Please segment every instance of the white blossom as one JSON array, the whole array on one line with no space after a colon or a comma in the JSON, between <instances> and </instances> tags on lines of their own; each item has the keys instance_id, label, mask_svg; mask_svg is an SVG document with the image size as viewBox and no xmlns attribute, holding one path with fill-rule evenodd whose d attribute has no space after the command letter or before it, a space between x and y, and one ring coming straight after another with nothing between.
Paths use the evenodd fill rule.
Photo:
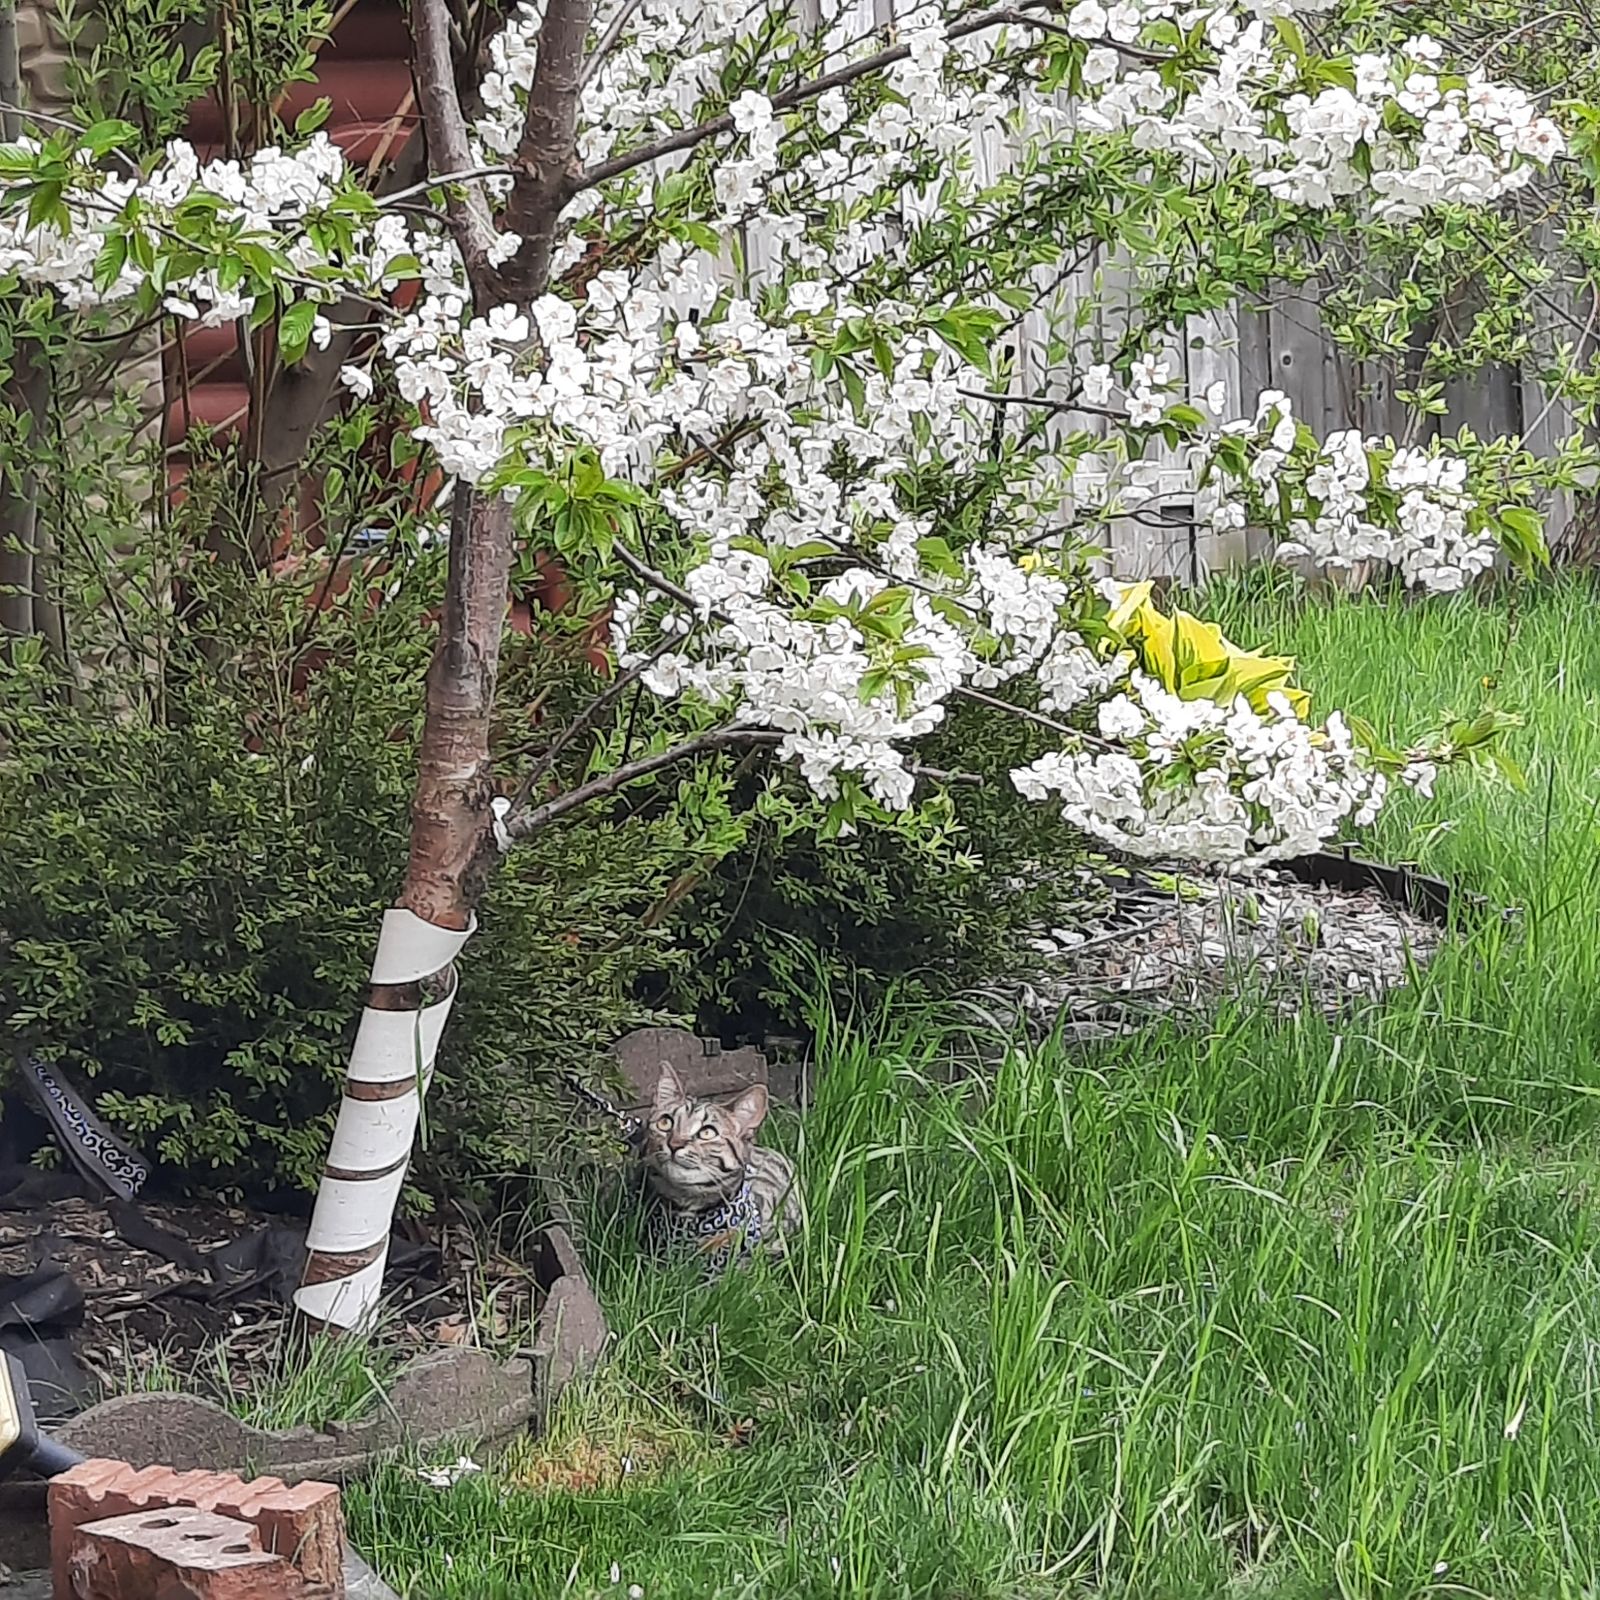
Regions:
<instances>
[{"instance_id":1,"label":"white blossom","mask_svg":"<svg viewBox=\"0 0 1600 1600\"><path fill-rule=\"evenodd\" d=\"M1067 506L1081 531L1159 498L1162 467L1141 455L1181 377L1167 354L1103 342L1079 380L1082 404L1105 412L1122 372L1123 410L1099 436L1018 455L963 549L913 488L920 479L966 485L993 479L985 354L1011 302L981 287L970 306L916 268L919 228L986 225L993 177L970 154L984 129L1002 130L1018 156L1007 182L1126 145L1190 185L1251 184L1285 207L1392 217L1504 200L1565 151L1561 132L1525 92L1476 72L1453 79L1432 39L1354 57L1348 82L1307 81L1271 21L1322 0L1075 0L1063 24L1086 47L1070 113L1025 76L1037 37L1023 14L1006 25L1022 49L996 61L993 39L949 37L946 7L922 4L898 19L905 54L881 76L801 102L723 87L722 74L748 20L744 0L641 0L586 83L576 141L580 169L721 116L703 168L659 161L573 194L557 227L549 292L477 314L455 243L427 216L338 208L357 186L340 150L320 133L299 149L204 161L181 140L140 177L86 162L64 195L69 227L0 210L0 273L51 287L68 310L143 309L205 326L250 316L256 295L221 254L152 285L136 266L96 267L132 200L140 246L163 252L182 202L208 195L237 241L281 251L294 269L269 287L319 349L332 344L331 307L349 294L379 305L404 281L415 296L387 319L374 352L415 414L410 430L457 486L564 482L582 461L664 523L684 556L664 583L619 592L609 622L611 646L651 693L729 726L777 733L777 752L824 801L858 793L893 811L913 802L912 745L941 725L954 695L1031 682L1045 716L1077 718L1060 747L1013 775L1019 792L1058 800L1071 823L1120 850L1218 860L1291 854L1372 815L1384 792L1336 715L1317 729L1280 702L1262 710L1179 698L1089 625L1106 607L1075 566L1026 557ZM1221 531L1276 517L1322 565L1388 560L1419 587L1460 588L1495 557L1462 461L1444 447L1393 450L1348 431L1308 444L1284 395L1268 391L1254 411L1195 439L1197 472L1225 440L1247 457L1240 474L1195 487L1199 513ZM522 138L543 10L528 0L489 41L472 153L503 166ZM1148 60L1156 22L1203 39L1180 78ZM651 208L670 182L696 195L690 226L656 228ZM340 384L359 399L375 391L367 366L342 366ZM841 60L876 47L837 31L823 42ZM324 256L316 242L341 215L348 242ZM490 255L509 262L522 241L498 231ZM1219 382L1202 399L1219 419L1228 399ZM1080 323L1064 363L1088 359ZM633 226L648 249L610 249ZM1433 773L1420 762L1407 780L1425 793ZM765 258L728 265L756 237ZM487 191L498 206L511 180L492 178ZM960 316L989 317L963 340Z\"/></svg>"}]
</instances>

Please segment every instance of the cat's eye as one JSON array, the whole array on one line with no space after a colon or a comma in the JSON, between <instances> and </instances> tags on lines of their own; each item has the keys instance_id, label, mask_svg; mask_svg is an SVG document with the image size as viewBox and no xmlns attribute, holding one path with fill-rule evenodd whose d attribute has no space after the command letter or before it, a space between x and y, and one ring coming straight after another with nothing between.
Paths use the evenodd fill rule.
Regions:
<instances>
[{"instance_id":1,"label":"cat's eye","mask_svg":"<svg viewBox=\"0 0 1600 1600\"><path fill-rule=\"evenodd\" d=\"M659 1131L665 1132L670 1131L672 1124L672 1118L668 1115L664 1115L656 1119L656 1126Z\"/></svg>"},{"instance_id":2,"label":"cat's eye","mask_svg":"<svg viewBox=\"0 0 1600 1600\"><path fill-rule=\"evenodd\" d=\"M717 1129L712 1125L708 1124L699 1129L698 1137L702 1139L710 1139L717 1137Z\"/></svg>"}]
</instances>

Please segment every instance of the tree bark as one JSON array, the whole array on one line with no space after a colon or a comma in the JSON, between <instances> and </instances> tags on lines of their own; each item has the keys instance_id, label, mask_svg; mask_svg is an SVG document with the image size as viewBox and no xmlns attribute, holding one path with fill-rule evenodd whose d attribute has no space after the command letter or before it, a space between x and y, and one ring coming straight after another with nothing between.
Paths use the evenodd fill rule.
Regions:
<instances>
[{"instance_id":1,"label":"tree bark","mask_svg":"<svg viewBox=\"0 0 1600 1600\"><path fill-rule=\"evenodd\" d=\"M17 23L17 0L0 0L0 139L8 143L17 140L21 130L20 108L22 103L22 90L20 64L20 47Z\"/></svg>"},{"instance_id":2,"label":"tree bark","mask_svg":"<svg viewBox=\"0 0 1600 1600\"><path fill-rule=\"evenodd\" d=\"M338 380L339 369L350 361L370 334L346 330L370 320L370 308L358 301L345 299L327 311L336 328L326 349L309 348L300 363L274 371L258 427L250 430L250 453L241 468L253 489L254 510L246 554L255 565L264 566L303 485L302 466L314 435L336 412L342 393ZM421 130L413 130L374 191L380 197L412 185L424 171Z\"/></svg>"},{"instance_id":3,"label":"tree bark","mask_svg":"<svg viewBox=\"0 0 1600 1600\"><path fill-rule=\"evenodd\" d=\"M400 904L424 920L451 928L467 928L496 852L487 821L494 792L491 769L490 730L498 668L500 637L507 608L512 551L510 506L501 498L462 494L453 511L449 575L437 649L429 677L408 863Z\"/></svg>"},{"instance_id":4,"label":"tree bark","mask_svg":"<svg viewBox=\"0 0 1600 1600\"><path fill-rule=\"evenodd\" d=\"M502 271L506 286L519 297L529 301L541 293L548 280L553 245L561 209L574 191L581 170L575 156L576 127L584 79L584 50L593 10L592 0L550 0L541 30L535 71L524 128L514 162L516 173L506 212L507 227L521 236L522 246Z\"/></svg>"},{"instance_id":5,"label":"tree bark","mask_svg":"<svg viewBox=\"0 0 1600 1600\"><path fill-rule=\"evenodd\" d=\"M489 735L512 556L511 509L503 499L460 493L453 510L446 598L428 683L407 869L395 911L388 913L309 1235L305 1278L295 1301L303 1317L316 1328L359 1329L370 1322L380 1294L392 1225L434 1060L456 989L454 957L473 929L473 911L497 852L490 823L493 789Z\"/></svg>"},{"instance_id":6,"label":"tree bark","mask_svg":"<svg viewBox=\"0 0 1600 1600\"><path fill-rule=\"evenodd\" d=\"M8 649L10 639L33 634L34 558L37 516L37 484L31 458L13 444L11 451L0 457L0 650ZM0 0L0 140L15 141L21 134L21 92L16 0ZM31 358L31 342L17 345L13 372L4 389L4 402L16 415L32 415L33 425L27 450L37 450L43 408L38 403L40 384L48 378Z\"/></svg>"}]
</instances>

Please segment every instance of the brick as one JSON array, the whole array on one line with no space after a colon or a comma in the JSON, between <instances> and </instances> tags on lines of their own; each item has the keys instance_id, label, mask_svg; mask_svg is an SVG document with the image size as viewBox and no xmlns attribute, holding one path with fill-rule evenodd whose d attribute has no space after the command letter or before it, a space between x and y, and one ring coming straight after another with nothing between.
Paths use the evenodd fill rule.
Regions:
<instances>
[{"instance_id":1,"label":"brick","mask_svg":"<svg viewBox=\"0 0 1600 1600\"><path fill-rule=\"evenodd\" d=\"M53 43L52 34L44 9L40 5L23 3L16 11L16 37L19 56L24 61L37 52L47 48Z\"/></svg>"},{"instance_id":2,"label":"brick","mask_svg":"<svg viewBox=\"0 0 1600 1600\"><path fill-rule=\"evenodd\" d=\"M318 1600L343 1600L344 1529L339 1492L334 1485L307 1481L290 1488L272 1476L246 1481L229 1474L199 1471L181 1473L159 1466L136 1470L121 1461L91 1460L51 1480L48 1491L53 1573L59 1594L70 1595L68 1571L74 1530L85 1523L166 1507L187 1507L251 1524L259 1549L289 1561Z\"/></svg>"},{"instance_id":3,"label":"brick","mask_svg":"<svg viewBox=\"0 0 1600 1600\"><path fill-rule=\"evenodd\" d=\"M69 1588L57 1600L303 1600L307 1589L287 1559L261 1550L258 1532L249 1523L189 1507L156 1507L80 1525L73 1530L68 1561Z\"/></svg>"},{"instance_id":4,"label":"brick","mask_svg":"<svg viewBox=\"0 0 1600 1600\"><path fill-rule=\"evenodd\" d=\"M277 1478L263 1478L244 1485L242 1494L235 1479L229 1490L216 1496L212 1503L217 1512L249 1522L258 1530L264 1550L288 1557L308 1584L321 1586L334 1596L343 1595L343 1561L345 1538L339 1489L330 1484L308 1480L288 1489Z\"/></svg>"}]
</instances>

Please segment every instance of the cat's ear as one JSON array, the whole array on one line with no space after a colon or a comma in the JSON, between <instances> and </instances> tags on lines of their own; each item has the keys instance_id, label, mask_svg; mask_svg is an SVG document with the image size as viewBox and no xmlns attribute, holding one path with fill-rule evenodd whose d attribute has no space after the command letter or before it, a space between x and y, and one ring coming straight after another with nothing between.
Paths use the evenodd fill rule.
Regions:
<instances>
[{"instance_id":1,"label":"cat's ear","mask_svg":"<svg viewBox=\"0 0 1600 1600\"><path fill-rule=\"evenodd\" d=\"M685 1103L688 1098L681 1081L668 1063L662 1061L653 1098L653 1114L658 1116L676 1109Z\"/></svg>"},{"instance_id":2,"label":"cat's ear","mask_svg":"<svg viewBox=\"0 0 1600 1600\"><path fill-rule=\"evenodd\" d=\"M728 1110L744 1137L752 1137L766 1118L769 1108L769 1097L767 1087L757 1083L742 1093Z\"/></svg>"}]
</instances>

